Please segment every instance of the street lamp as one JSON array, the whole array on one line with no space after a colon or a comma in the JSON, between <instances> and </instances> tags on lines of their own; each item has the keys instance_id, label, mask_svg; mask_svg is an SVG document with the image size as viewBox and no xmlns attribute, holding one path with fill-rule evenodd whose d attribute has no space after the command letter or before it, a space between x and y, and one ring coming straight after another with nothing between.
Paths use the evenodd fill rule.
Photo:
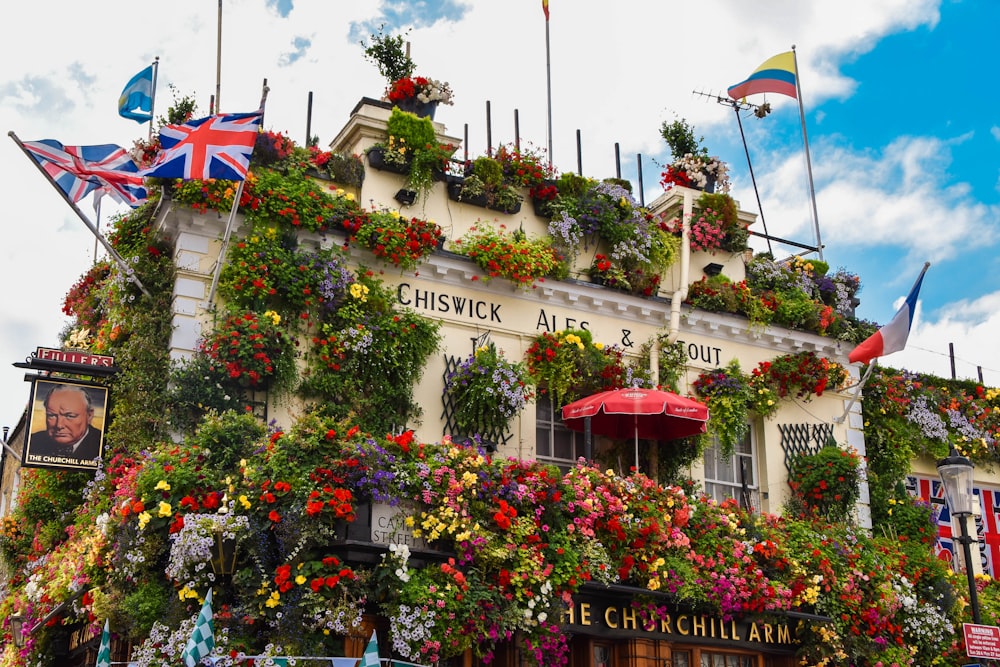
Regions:
<instances>
[{"instance_id":1,"label":"street lamp","mask_svg":"<svg viewBox=\"0 0 1000 667\"><path fill-rule=\"evenodd\" d=\"M950 512L959 519L960 529L960 537L956 540L962 545L970 593L973 621L976 625L981 624L978 597L972 560L971 546L972 540L968 532L967 519L973 512L973 503L975 499L973 491L973 463L966 457L960 456L953 446L948 456L937 463L937 469L943 483Z\"/></svg>"},{"instance_id":2,"label":"street lamp","mask_svg":"<svg viewBox=\"0 0 1000 667\"><path fill-rule=\"evenodd\" d=\"M12 638L15 648L23 648L25 641L23 630L23 620L21 616L17 615L13 615L9 618Z\"/></svg>"}]
</instances>

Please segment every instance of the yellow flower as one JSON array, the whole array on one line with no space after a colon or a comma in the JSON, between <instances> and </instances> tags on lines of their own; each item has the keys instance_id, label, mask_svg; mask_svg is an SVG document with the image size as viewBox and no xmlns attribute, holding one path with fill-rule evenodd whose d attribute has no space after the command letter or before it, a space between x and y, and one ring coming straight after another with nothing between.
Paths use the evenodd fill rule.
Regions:
<instances>
[{"instance_id":1,"label":"yellow flower","mask_svg":"<svg viewBox=\"0 0 1000 667\"><path fill-rule=\"evenodd\" d=\"M172 507L169 503L162 501L159 504L158 509L157 516L162 517L168 517L172 515Z\"/></svg>"},{"instance_id":2,"label":"yellow flower","mask_svg":"<svg viewBox=\"0 0 1000 667\"><path fill-rule=\"evenodd\" d=\"M151 515L146 511L141 512L138 517L139 526L140 530L145 528L145 527L151 519Z\"/></svg>"},{"instance_id":3,"label":"yellow flower","mask_svg":"<svg viewBox=\"0 0 1000 667\"><path fill-rule=\"evenodd\" d=\"M160 480L154 488L157 490L169 491L171 488L170 484L164 480Z\"/></svg>"},{"instance_id":4,"label":"yellow flower","mask_svg":"<svg viewBox=\"0 0 1000 667\"><path fill-rule=\"evenodd\" d=\"M273 591L265 604L269 608L274 608L280 604L280 595L277 591Z\"/></svg>"},{"instance_id":5,"label":"yellow flower","mask_svg":"<svg viewBox=\"0 0 1000 667\"><path fill-rule=\"evenodd\" d=\"M271 319L272 323L276 326L280 324L281 318L279 314L272 310L269 310L264 313L264 317Z\"/></svg>"},{"instance_id":6,"label":"yellow flower","mask_svg":"<svg viewBox=\"0 0 1000 667\"><path fill-rule=\"evenodd\" d=\"M599 342L595 342L597 343L594 343L595 348L600 351L604 349L604 344ZM583 348L582 344L580 345L581 349Z\"/></svg>"},{"instance_id":7,"label":"yellow flower","mask_svg":"<svg viewBox=\"0 0 1000 667\"><path fill-rule=\"evenodd\" d=\"M354 193L347 193L346 197L349 201L353 201L355 200L355 196Z\"/></svg>"},{"instance_id":8,"label":"yellow flower","mask_svg":"<svg viewBox=\"0 0 1000 667\"><path fill-rule=\"evenodd\" d=\"M350 293L352 298L360 300L363 302L367 301L367 297L370 290L368 287L359 283L355 283L350 286Z\"/></svg>"},{"instance_id":9,"label":"yellow flower","mask_svg":"<svg viewBox=\"0 0 1000 667\"><path fill-rule=\"evenodd\" d=\"M305 576L299 575L295 578L295 583L298 585L303 585L307 580Z\"/></svg>"},{"instance_id":10,"label":"yellow flower","mask_svg":"<svg viewBox=\"0 0 1000 667\"><path fill-rule=\"evenodd\" d=\"M239 503L241 504L244 509L251 509L251 504L246 495L241 495L238 499Z\"/></svg>"}]
</instances>

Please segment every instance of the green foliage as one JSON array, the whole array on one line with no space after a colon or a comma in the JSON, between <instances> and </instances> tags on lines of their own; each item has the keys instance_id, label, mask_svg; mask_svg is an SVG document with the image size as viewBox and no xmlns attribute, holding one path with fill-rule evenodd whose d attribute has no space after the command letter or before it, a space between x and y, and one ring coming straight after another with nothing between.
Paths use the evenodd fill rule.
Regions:
<instances>
[{"instance_id":1,"label":"green foliage","mask_svg":"<svg viewBox=\"0 0 1000 667\"><path fill-rule=\"evenodd\" d=\"M350 417L367 430L384 433L398 431L402 426L419 420L421 409L413 400L413 389L429 356L439 345L438 323L396 305L395 293L374 276L366 273L358 276L344 301L322 326L307 356L308 369L300 388L308 396L318 400L318 413L339 419Z\"/></svg>"},{"instance_id":2,"label":"green foliage","mask_svg":"<svg viewBox=\"0 0 1000 667\"><path fill-rule=\"evenodd\" d=\"M113 265L103 287L107 318L94 345L96 352L113 355L120 372L110 381L114 400L110 403L111 428L106 431L105 452L139 452L166 434L167 375L170 364L169 343L172 331L171 308L175 269L165 242L157 238L150 227L154 205L146 204L116 221L110 240L129 264L151 296L147 297L124 276L120 267Z\"/></svg>"},{"instance_id":3,"label":"green foliage","mask_svg":"<svg viewBox=\"0 0 1000 667\"><path fill-rule=\"evenodd\" d=\"M536 337L526 352L526 360L528 371L540 394L550 395L554 409L581 397L607 389L618 388L623 377L620 367L620 359L613 348L593 341L591 332L580 329L565 329L553 333L543 332Z\"/></svg>"},{"instance_id":4,"label":"green foliage","mask_svg":"<svg viewBox=\"0 0 1000 667\"><path fill-rule=\"evenodd\" d=\"M310 315L322 305L324 293L321 286L329 267L340 264L340 250L331 248L310 250L299 246L293 231L270 226L263 222L255 222L243 238L234 240L230 245L226 262L220 275L219 293L231 307L263 312L269 310L276 312L292 328L306 324Z\"/></svg>"},{"instance_id":5,"label":"green foliage","mask_svg":"<svg viewBox=\"0 0 1000 667\"><path fill-rule=\"evenodd\" d=\"M176 85L168 82L167 86L171 93L173 103L168 108L165 117L161 116L158 120L158 126L182 124L192 119L197 109L197 104L194 94L182 95Z\"/></svg>"},{"instance_id":6,"label":"green foliage","mask_svg":"<svg viewBox=\"0 0 1000 667\"><path fill-rule=\"evenodd\" d=\"M155 623L164 621L170 604L175 595L167 581L154 579L139 584L134 591L127 594L121 604L119 623L115 626L119 632L127 633L133 637L142 637L147 636Z\"/></svg>"},{"instance_id":7,"label":"green foliage","mask_svg":"<svg viewBox=\"0 0 1000 667\"><path fill-rule=\"evenodd\" d=\"M403 111L394 106L387 122L388 139L386 144L375 144L390 153L395 151L402 162L408 166L408 174L407 187L417 192L421 199L425 198L433 186L435 172L443 171L455 150L454 146L438 142L432 121L426 117L419 117L415 114Z\"/></svg>"},{"instance_id":8,"label":"green foliage","mask_svg":"<svg viewBox=\"0 0 1000 667\"><path fill-rule=\"evenodd\" d=\"M194 446L210 451L213 465L217 470L234 470L238 468L241 460L250 458L259 443L266 434L266 430L257 418L245 411L228 410L219 414L211 413L203 420L195 434L189 441Z\"/></svg>"},{"instance_id":9,"label":"green foliage","mask_svg":"<svg viewBox=\"0 0 1000 667\"><path fill-rule=\"evenodd\" d=\"M667 144L674 160L678 160L688 154L696 156L701 155L708 156L708 150L700 144L705 138L695 136L693 127L683 118L677 118L671 122L664 121L660 128L660 133Z\"/></svg>"},{"instance_id":10,"label":"green foliage","mask_svg":"<svg viewBox=\"0 0 1000 667\"><path fill-rule=\"evenodd\" d=\"M696 394L705 399L709 409L710 418L708 426L710 432L718 438L720 448L724 456L728 458L745 438L749 430L749 409L752 398L752 391L737 359L733 359L723 368L707 371L700 374L693 384L693 388Z\"/></svg>"},{"instance_id":11,"label":"green foliage","mask_svg":"<svg viewBox=\"0 0 1000 667\"><path fill-rule=\"evenodd\" d=\"M451 398L454 409L454 420L459 433L470 435L479 435L497 440L507 431L510 420L519 414L532 394L529 377L523 364L507 360L494 344L490 343L479 348L450 374L445 383L445 394Z\"/></svg>"},{"instance_id":12,"label":"green foliage","mask_svg":"<svg viewBox=\"0 0 1000 667\"><path fill-rule=\"evenodd\" d=\"M376 66L381 76L385 78L388 84L402 78L411 76L415 69L415 64L408 54L404 35L390 35L385 33L385 24L381 24L377 33L371 34L367 41L363 39L360 43L364 50L365 59Z\"/></svg>"},{"instance_id":13,"label":"green foliage","mask_svg":"<svg viewBox=\"0 0 1000 667\"><path fill-rule=\"evenodd\" d=\"M340 226L344 219L358 213L360 208L351 195L340 192L330 193L326 187L307 177L299 170L291 170L287 174L263 168L247 183L248 193L241 205L247 220L251 224L259 223L267 227L288 230L303 229L311 231L323 231Z\"/></svg>"},{"instance_id":14,"label":"green foliage","mask_svg":"<svg viewBox=\"0 0 1000 667\"><path fill-rule=\"evenodd\" d=\"M568 270L562 258L552 245L551 237L530 238L521 230L508 232L503 225L496 226L480 221L464 235L450 246L456 252L469 257L487 274L485 280L500 277L507 279L523 289L529 289L546 277L564 277Z\"/></svg>"},{"instance_id":15,"label":"green foliage","mask_svg":"<svg viewBox=\"0 0 1000 667\"><path fill-rule=\"evenodd\" d=\"M792 461L789 484L793 491L792 506L802 513L819 515L830 521L845 521L849 519L860 496L861 458L854 450L843 449L831 440L815 454L795 456Z\"/></svg>"}]
</instances>

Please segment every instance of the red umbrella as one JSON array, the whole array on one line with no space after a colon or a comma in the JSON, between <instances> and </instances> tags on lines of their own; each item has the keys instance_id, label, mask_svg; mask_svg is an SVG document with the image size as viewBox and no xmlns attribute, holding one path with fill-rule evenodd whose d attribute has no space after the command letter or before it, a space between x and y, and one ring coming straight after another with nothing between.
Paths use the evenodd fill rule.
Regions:
<instances>
[{"instance_id":1,"label":"red umbrella","mask_svg":"<svg viewBox=\"0 0 1000 667\"><path fill-rule=\"evenodd\" d=\"M588 418L593 433L621 439L634 437L636 445L636 467L638 471L638 439L666 440L685 437L706 432L709 409L703 404L667 391L639 388L623 388L603 392L580 399L562 407L562 417L565 425L572 430L584 431Z\"/></svg>"}]
</instances>

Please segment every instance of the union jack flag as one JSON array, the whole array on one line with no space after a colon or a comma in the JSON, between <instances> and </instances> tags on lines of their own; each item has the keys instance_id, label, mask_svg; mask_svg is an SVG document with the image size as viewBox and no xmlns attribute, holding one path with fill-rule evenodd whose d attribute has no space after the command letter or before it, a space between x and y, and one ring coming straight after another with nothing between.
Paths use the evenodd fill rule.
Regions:
<instances>
[{"instance_id":1,"label":"union jack flag","mask_svg":"<svg viewBox=\"0 0 1000 667\"><path fill-rule=\"evenodd\" d=\"M261 110L252 113L218 114L179 125L167 125L160 130L160 142L163 149L150 167L141 172L144 176L190 180L215 178L225 180L245 180L262 116Z\"/></svg>"},{"instance_id":2,"label":"union jack flag","mask_svg":"<svg viewBox=\"0 0 1000 667\"><path fill-rule=\"evenodd\" d=\"M127 152L119 146L110 144L93 146L65 146L56 140L23 141L24 148L68 198L76 203L96 189L109 194L118 201L136 207L147 201L147 194L137 167Z\"/></svg>"}]
</instances>

